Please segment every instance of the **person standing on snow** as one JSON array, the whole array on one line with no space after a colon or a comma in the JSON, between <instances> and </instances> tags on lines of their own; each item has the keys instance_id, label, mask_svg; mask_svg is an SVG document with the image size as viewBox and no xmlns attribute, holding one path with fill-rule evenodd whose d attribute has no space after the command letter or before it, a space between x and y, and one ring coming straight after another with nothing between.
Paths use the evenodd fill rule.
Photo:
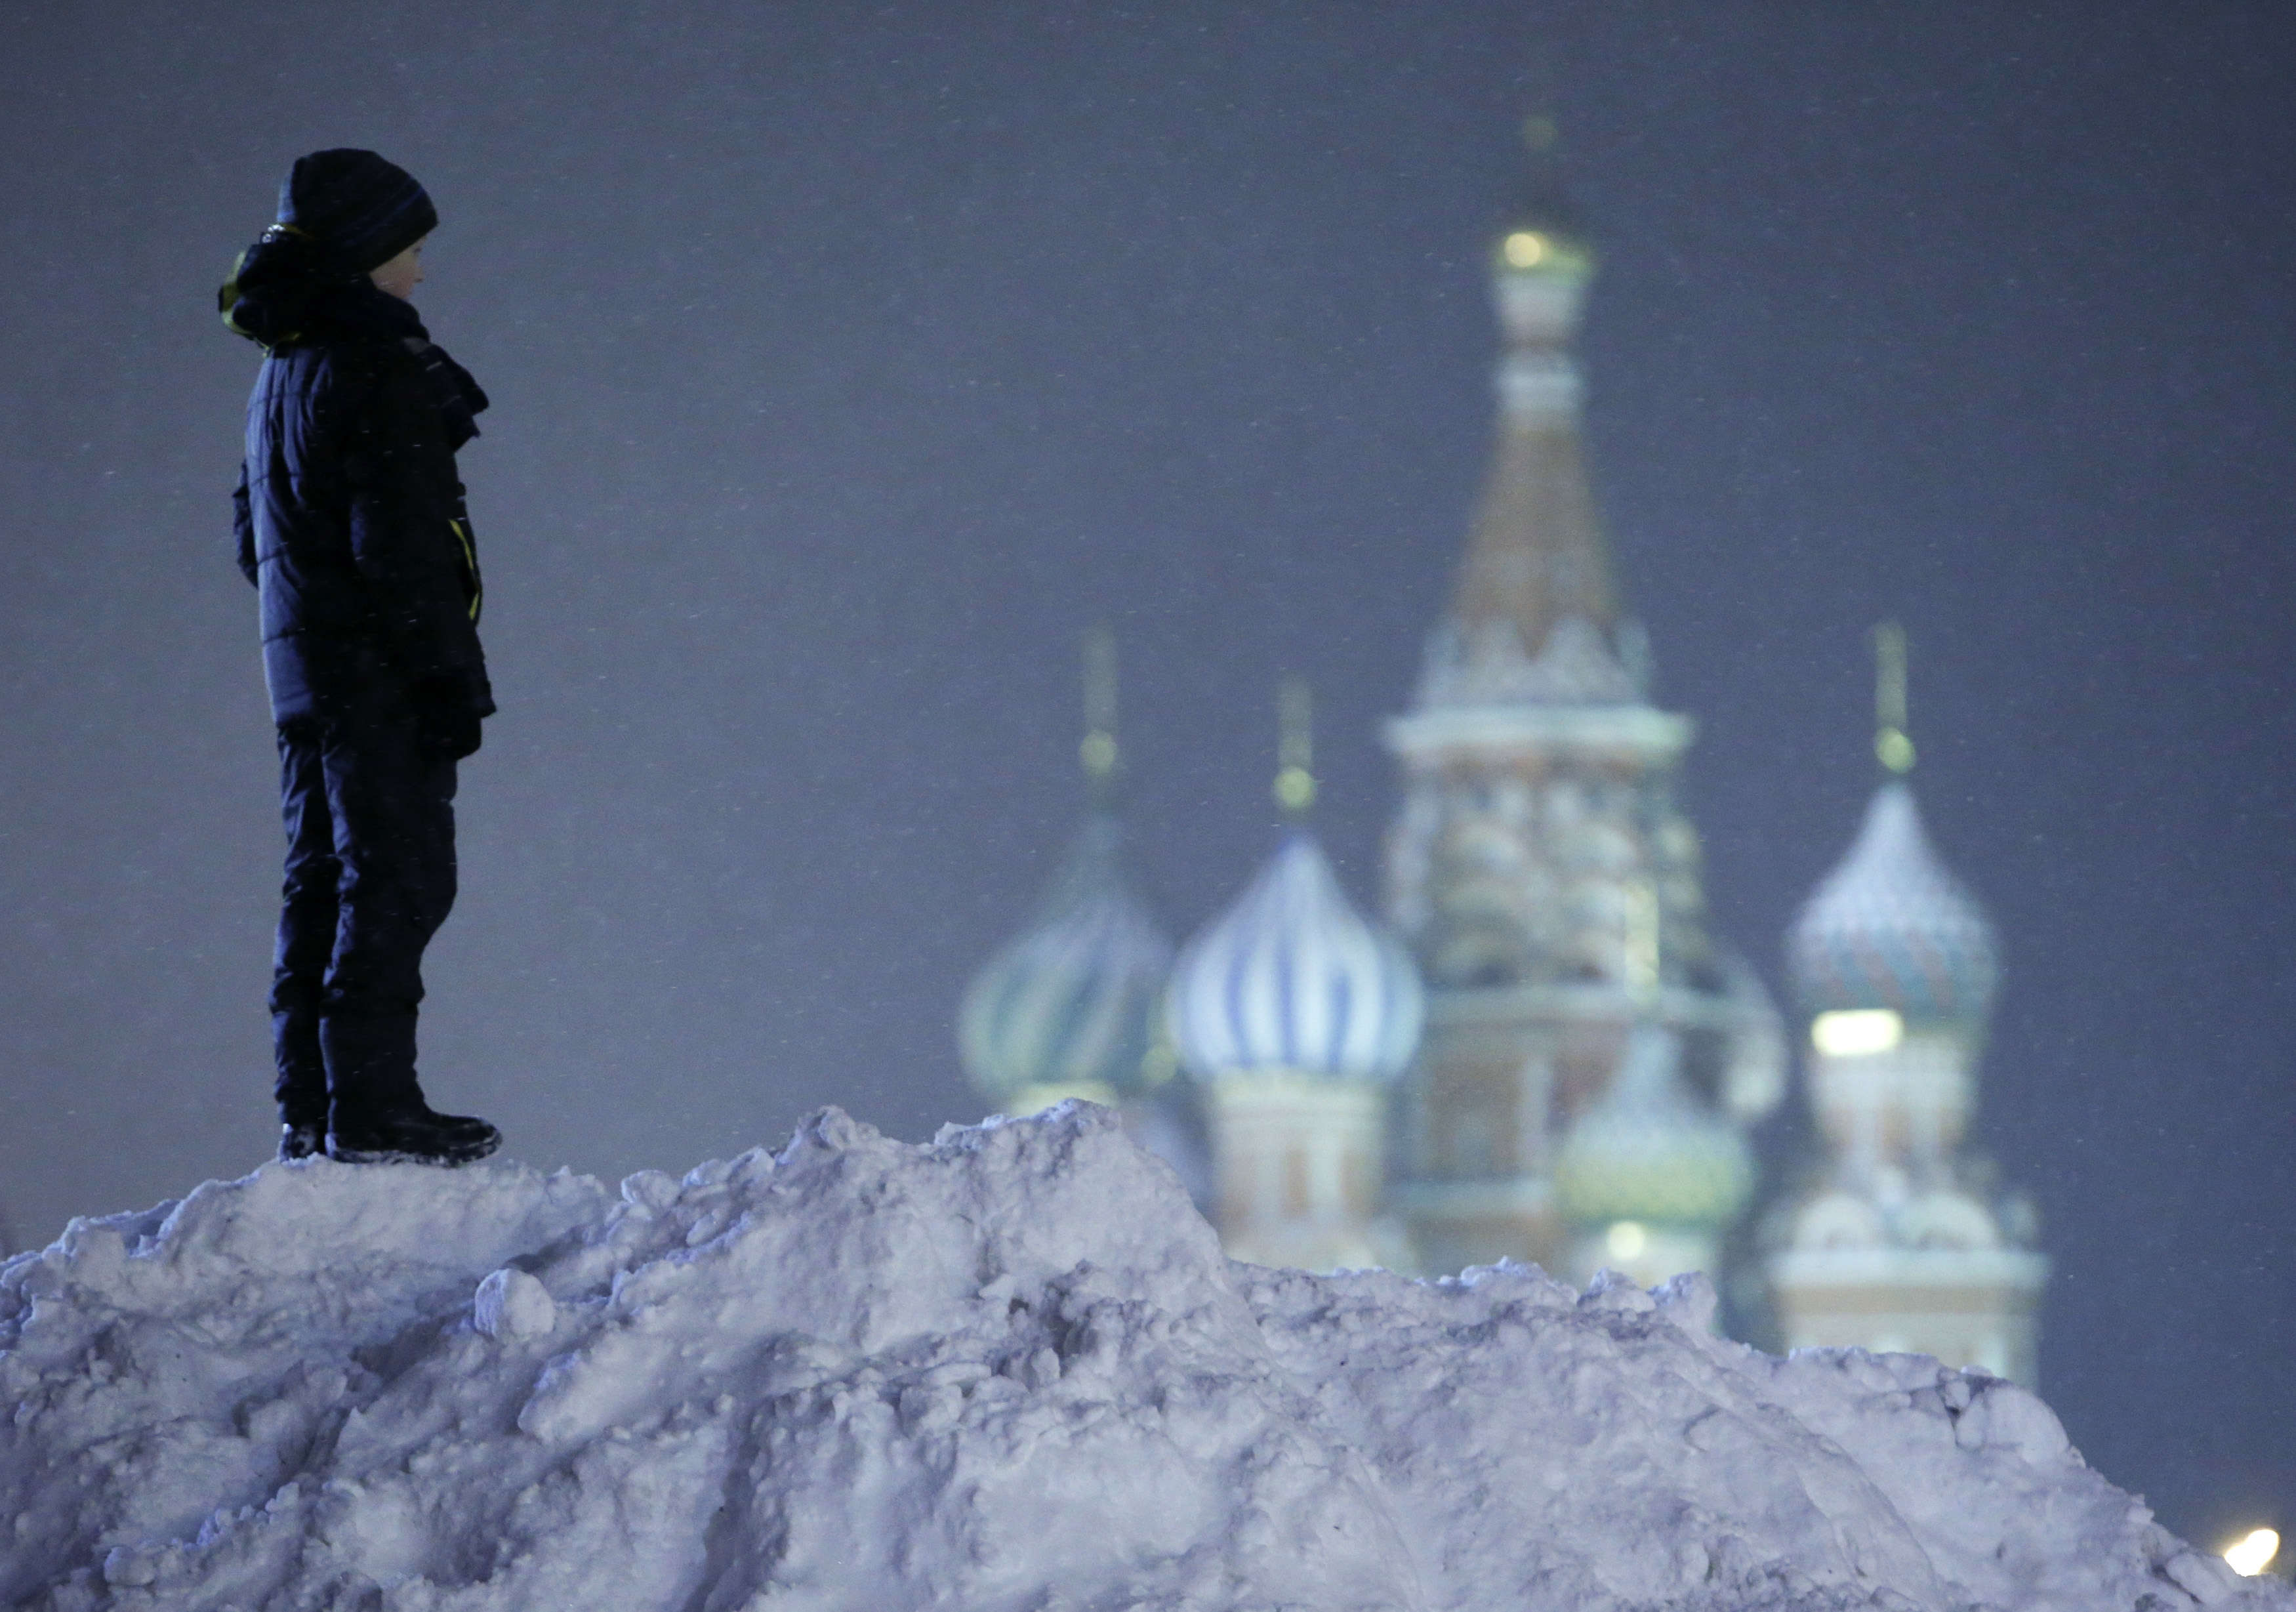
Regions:
<instances>
[{"instance_id":1,"label":"person standing on snow","mask_svg":"<svg viewBox=\"0 0 2296 1612\"><path fill-rule=\"evenodd\" d=\"M423 950L451 907L456 886L453 809L457 764L480 748L482 720L496 710L477 630L482 588L455 458L488 400L470 375L431 342L411 302L423 241L439 221L430 200L412 177L372 152L336 148L300 157L283 186L276 220L241 258L219 297L226 325L266 352L249 404L244 460L234 499L239 566L259 591L263 662L278 742L288 851L271 995L282 1157L460 1164L491 1154L501 1137L486 1121L433 1113L415 1077L415 1032Z\"/></svg>"}]
</instances>

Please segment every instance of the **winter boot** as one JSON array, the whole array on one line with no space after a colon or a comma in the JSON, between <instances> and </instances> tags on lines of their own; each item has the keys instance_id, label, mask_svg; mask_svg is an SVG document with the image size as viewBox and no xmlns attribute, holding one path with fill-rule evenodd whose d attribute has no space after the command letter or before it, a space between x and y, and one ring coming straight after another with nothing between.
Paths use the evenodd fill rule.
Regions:
<instances>
[{"instance_id":1,"label":"winter boot","mask_svg":"<svg viewBox=\"0 0 2296 1612\"><path fill-rule=\"evenodd\" d=\"M487 1156L500 1145L500 1132L481 1119L437 1114L427 1106L414 1074L415 1018L410 1014L379 1016L329 1016L320 1025L332 1098L327 1153L337 1161L354 1163L414 1162L447 1164L465 1163Z\"/></svg>"},{"instance_id":2,"label":"winter boot","mask_svg":"<svg viewBox=\"0 0 2296 1612\"><path fill-rule=\"evenodd\" d=\"M326 1126L324 1120L289 1120L282 1123L277 1157L284 1163L309 1158L324 1152L325 1147Z\"/></svg>"},{"instance_id":3,"label":"winter boot","mask_svg":"<svg viewBox=\"0 0 2296 1612\"><path fill-rule=\"evenodd\" d=\"M481 1119L436 1114L419 1101L409 1106L377 1112L337 1113L326 1140L326 1153L337 1162L358 1164L400 1163L452 1165L484 1159L500 1146L499 1131Z\"/></svg>"},{"instance_id":4,"label":"winter boot","mask_svg":"<svg viewBox=\"0 0 2296 1612\"><path fill-rule=\"evenodd\" d=\"M308 1158L324 1151L329 1097L316 1008L299 1003L284 1007L278 1005L284 991L275 985L273 1019L275 1062L274 1095L282 1125L277 1156L285 1163Z\"/></svg>"}]
</instances>

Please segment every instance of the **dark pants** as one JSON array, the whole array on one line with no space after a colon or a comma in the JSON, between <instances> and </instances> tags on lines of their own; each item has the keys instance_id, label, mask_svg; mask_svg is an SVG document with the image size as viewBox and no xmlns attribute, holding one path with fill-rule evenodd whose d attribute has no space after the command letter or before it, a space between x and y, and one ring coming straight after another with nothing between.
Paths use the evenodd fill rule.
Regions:
<instances>
[{"instance_id":1,"label":"dark pants","mask_svg":"<svg viewBox=\"0 0 2296 1612\"><path fill-rule=\"evenodd\" d=\"M421 1101L414 1068L422 952L452 906L456 888L453 803L456 763L426 744L406 703L372 689L366 708L348 717L295 720L278 728L288 852L271 998L276 1062L275 1091L284 1122L310 1123L350 1112L382 1112Z\"/></svg>"}]
</instances>

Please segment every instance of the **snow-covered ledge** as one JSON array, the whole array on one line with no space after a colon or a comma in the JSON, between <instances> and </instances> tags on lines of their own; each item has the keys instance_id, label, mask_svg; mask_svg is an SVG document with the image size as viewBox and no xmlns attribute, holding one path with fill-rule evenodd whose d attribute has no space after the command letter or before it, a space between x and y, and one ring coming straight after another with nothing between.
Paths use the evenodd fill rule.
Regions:
<instances>
[{"instance_id":1,"label":"snow-covered ledge","mask_svg":"<svg viewBox=\"0 0 2296 1612\"><path fill-rule=\"evenodd\" d=\"M1583 1295L1517 1266L1427 1285L1377 1272L1324 1278L1230 1263L1171 1174L1089 1104L903 1145L826 1110L783 1148L620 1185L499 1163L460 1170L275 1164L144 1213L75 1223L54 1246L1 1267L0 1604L41 1608L677 1609L964 1608L2296 1608L2284 1585L2234 1577L2083 1464L2043 1403L2013 1386L1915 1357L1812 1351L1783 1361L1710 1336L1710 1291L1694 1278L1652 1294L1606 1281Z\"/></svg>"}]
</instances>

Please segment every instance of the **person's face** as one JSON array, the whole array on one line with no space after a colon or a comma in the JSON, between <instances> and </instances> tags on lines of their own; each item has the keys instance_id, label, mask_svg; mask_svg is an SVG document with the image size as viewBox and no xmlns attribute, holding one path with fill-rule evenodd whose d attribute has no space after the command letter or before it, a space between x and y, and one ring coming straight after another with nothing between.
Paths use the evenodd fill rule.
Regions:
<instances>
[{"instance_id":1,"label":"person's face","mask_svg":"<svg viewBox=\"0 0 2296 1612\"><path fill-rule=\"evenodd\" d=\"M426 237L418 240L392 259L372 270L370 277L379 289L403 300L411 300L414 289L424 277L421 263L421 255Z\"/></svg>"}]
</instances>

